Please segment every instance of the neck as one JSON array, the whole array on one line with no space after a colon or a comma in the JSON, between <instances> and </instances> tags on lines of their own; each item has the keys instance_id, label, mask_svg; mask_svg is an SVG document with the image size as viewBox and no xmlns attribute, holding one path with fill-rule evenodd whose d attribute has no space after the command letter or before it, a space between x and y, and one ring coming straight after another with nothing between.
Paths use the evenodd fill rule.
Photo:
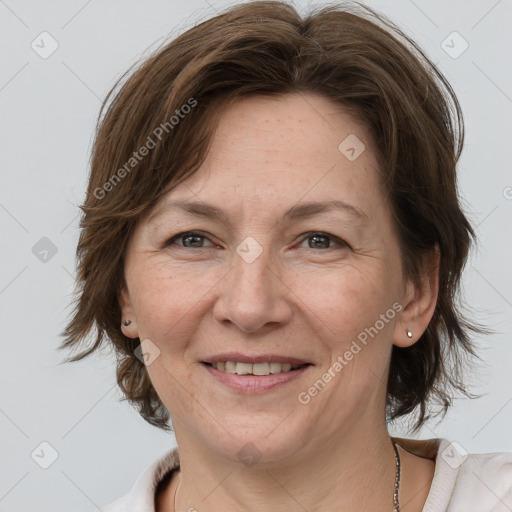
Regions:
<instances>
[{"instance_id":1,"label":"neck","mask_svg":"<svg viewBox=\"0 0 512 512\"><path fill-rule=\"evenodd\" d=\"M307 510L311 512L330 510L348 511L355 510L368 510L388 512L393 509L393 494L395 485L396 467L395 452L385 424L376 429L374 423L371 432L355 424L352 431L341 432L339 436L326 439L323 443L313 439L294 454L272 462L258 463L251 467L209 450L190 435L178 422L174 426L180 452L181 478L176 496L177 512L196 509L221 510L225 512L236 512L240 510L264 512L279 510Z\"/></svg>"}]
</instances>

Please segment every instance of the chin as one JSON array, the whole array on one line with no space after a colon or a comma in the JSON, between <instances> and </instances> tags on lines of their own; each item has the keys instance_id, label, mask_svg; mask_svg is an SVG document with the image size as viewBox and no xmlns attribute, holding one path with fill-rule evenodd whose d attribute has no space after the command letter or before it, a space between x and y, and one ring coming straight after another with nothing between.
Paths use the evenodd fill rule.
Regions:
<instances>
[{"instance_id":1,"label":"chin","mask_svg":"<svg viewBox=\"0 0 512 512\"><path fill-rule=\"evenodd\" d=\"M212 439L210 430L207 443L210 449L219 455L235 462L243 462L248 468L256 464L261 465L270 465L285 461L291 457L296 456L298 451L305 446L310 438L305 431L290 421L292 414L285 419L273 417L269 417L258 420L256 415L249 421L245 420L235 423L223 425L232 436L223 430L219 438Z\"/></svg>"}]
</instances>

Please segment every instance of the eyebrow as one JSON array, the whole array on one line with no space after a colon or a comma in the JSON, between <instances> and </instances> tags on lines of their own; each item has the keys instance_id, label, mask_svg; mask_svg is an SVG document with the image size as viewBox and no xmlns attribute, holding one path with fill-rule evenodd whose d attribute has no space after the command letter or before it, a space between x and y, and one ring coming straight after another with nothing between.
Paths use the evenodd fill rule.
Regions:
<instances>
[{"instance_id":1,"label":"eyebrow","mask_svg":"<svg viewBox=\"0 0 512 512\"><path fill-rule=\"evenodd\" d=\"M362 222L370 220L365 212L354 206L340 200L327 200L320 202L307 202L296 204L286 211L283 216L283 220L290 221L302 219L330 211L335 210L340 210L345 212L355 220ZM183 200L169 199L162 204L162 206L149 217L148 223L152 223L157 217L170 210L177 209L189 214L199 217L216 220L226 225L230 224L229 215L218 207L202 202L191 202Z\"/></svg>"}]
</instances>

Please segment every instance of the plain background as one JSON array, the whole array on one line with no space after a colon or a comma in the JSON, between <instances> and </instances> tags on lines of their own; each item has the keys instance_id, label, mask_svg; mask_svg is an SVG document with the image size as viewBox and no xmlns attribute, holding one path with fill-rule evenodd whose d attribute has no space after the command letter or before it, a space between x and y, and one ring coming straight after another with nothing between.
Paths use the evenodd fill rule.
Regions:
<instances>
[{"instance_id":1,"label":"plain background","mask_svg":"<svg viewBox=\"0 0 512 512\"><path fill-rule=\"evenodd\" d=\"M56 351L70 308L78 230L78 206L84 198L90 148L100 103L116 79L150 49L233 3L219 0L157 1L32 1L0 0L0 35L2 51L0 78L1 140L0 224L1 228L0 303L2 357L0 361L0 511L48 512L101 510L101 506L126 493L143 469L175 444L174 438L146 423L128 403L119 401L113 356L93 357L76 364L61 364L64 353ZM509 266L512 256L510 221L512 217L512 176L510 170L510 121L512 109L511 35L512 5L508 0L446 1L395 0L366 2L394 20L423 47L448 78L461 101L466 123L466 145L459 167L459 183L466 210L480 237L480 249L472 254L463 278L466 299L481 319L495 329L497 334L477 339L485 364L477 375L470 376L474 391L486 394L476 401L458 400L442 424L428 424L417 438L446 437L472 452L512 451L510 428L512 417L511 361L512 349L512 273ZM58 44L57 50L44 60L30 45L44 37L46 51L52 48L50 38L38 35L46 30ZM324 2L296 2L301 12ZM52 455L58 458L46 470L39 465L51 462Z\"/></svg>"}]
</instances>

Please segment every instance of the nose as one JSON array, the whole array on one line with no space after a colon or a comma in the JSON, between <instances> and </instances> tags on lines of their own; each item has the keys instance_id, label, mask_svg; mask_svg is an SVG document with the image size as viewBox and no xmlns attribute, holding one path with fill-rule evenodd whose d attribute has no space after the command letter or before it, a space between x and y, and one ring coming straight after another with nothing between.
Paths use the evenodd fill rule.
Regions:
<instances>
[{"instance_id":1,"label":"nose","mask_svg":"<svg viewBox=\"0 0 512 512\"><path fill-rule=\"evenodd\" d=\"M235 325L242 331L248 333L257 332L269 325L274 324L274 328L289 322L292 316L292 311L290 300L293 295L281 276L271 266L265 251L253 261L247 261L236 252L233 257L232 267L220 284L220 294L213 309L214 318L221 323L230 323Z\"/></svg>"}]
</instances>

